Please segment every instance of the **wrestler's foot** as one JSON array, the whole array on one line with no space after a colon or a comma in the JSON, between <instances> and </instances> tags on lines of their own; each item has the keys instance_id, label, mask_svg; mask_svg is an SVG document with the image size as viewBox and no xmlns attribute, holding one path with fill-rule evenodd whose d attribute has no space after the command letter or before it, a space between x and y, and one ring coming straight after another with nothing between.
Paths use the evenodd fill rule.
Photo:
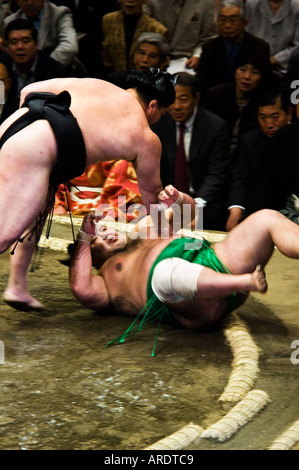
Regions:
<instances>
[{"instance_id":1,"label":"wrestler's foot","mask_svg":"<svg viewBox=\"0 0 299 470\"><path fill-rule=\"evenodd\" d=\"M252 279L254 283L256 289L255 290L259 292L264 293L267 291L268 287L265 271L261 265L258 265L255 270L252 274Z\"/></svg>"},{"instance_id":2,"label":"wrestler's foot","mask_svg":"<svg viewBox=\"0 0 299 470\"><path fill-rule=\"evenodd\" d=\"M19 292L12 288L7 288L4 293L3 299L8 305L17 310L22 311L42 311L44 307L38 300L33 297L26 291Z\"/></svg>"}]
</instances>

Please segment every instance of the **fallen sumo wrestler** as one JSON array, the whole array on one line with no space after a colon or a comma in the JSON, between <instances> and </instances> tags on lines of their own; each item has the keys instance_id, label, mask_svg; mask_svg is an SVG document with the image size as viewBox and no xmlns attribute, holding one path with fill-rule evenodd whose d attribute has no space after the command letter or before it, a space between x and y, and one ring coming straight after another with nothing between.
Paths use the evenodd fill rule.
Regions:
<instances>
[{"instance_id":1,"label":"fallen sumo wrestler","mask_svg":"<svg viewBox=\"0 0 299 470\"><path fill-rule=\"evenodd\" d=\"M6 303L16 309L25 311L42 309L43 305L29 293L27 286L27 272L40 235L48 215L52 213L55 193L58 185L82 174L87 167L100 161L124 159L135 163L138 184L144 206L149 213L151 204L158 203L157 197L162 189L159 172L161 152L161 144L157 136L150 130L150 125L158 120L175 98L175 87L176 77L156 69L151 69L145 72L132 71L128 76L128 89L124 90L104 80L68 78L37 82L24 88L21 97L20 108L7 119L0 128L0 215L2 222L0 229L0 254L12 247L9 281L3 297Z\"/></svg>"},{"instance_id":2,"label":"fallen sumo wrestler","mask_svg":"<svg viewBox=\"0 0 299 470\"><path fill-rule=\"evenodd\" d=\"M213 243L187 238L175 233L164 239L158 236L149 238L144 237L145 231L152 228L151 216L147 216L134 227L128 238L111 227L101 225L95 236L95 222L100 223L94 214L88 214L84 219L76 241L70 268L70 285L74 294L82 304L91 309L99 311L118 311L136 317L125 333L110 341L108 345L123 342L127 336L140 330L146 323L151 322L164 322L198 331L217 325L225 316L246 301L250 292L255 291L262 293L268 291L264 268L271 257L275 246L287 257L299 259L299 226L276 211L264 209L253 214L233 229L221 242ZM171 226L174 211L179 207L183 216L184 207L190 205L194 208L195 204L191 197L185 194L181 195L171 185L160 193L160 200L174 203L165 211ZM93 265L100 269L96 275L92 273ZM155 355L155 342L152 354Z\"/></svg>"}]
</instances>

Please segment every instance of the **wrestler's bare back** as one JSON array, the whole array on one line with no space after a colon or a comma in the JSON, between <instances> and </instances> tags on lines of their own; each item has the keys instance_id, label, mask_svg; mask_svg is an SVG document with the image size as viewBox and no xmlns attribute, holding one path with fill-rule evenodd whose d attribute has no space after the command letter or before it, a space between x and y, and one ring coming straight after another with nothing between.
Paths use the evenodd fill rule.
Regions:
<instances>
[{"instance_id":1,"label":"wrestler's bare back","mask_svg":"<svg viewBox=\"0 0 299 470\"><path fill-rule=\"evenodd\" d=\"M141 150L144 143L156 145L157 141L150 129L144 112L138 101L127 91L105 81L96 79L88 79L67 78L63 79L54 79L32 84L22 89L21 102L28 93L45 91L57 94L65 90L71 94L71 103L70 110L77 120L85 142L87 158L87 166L100 161L124 159L133 161Z\"/></svg>"}]
</instances>

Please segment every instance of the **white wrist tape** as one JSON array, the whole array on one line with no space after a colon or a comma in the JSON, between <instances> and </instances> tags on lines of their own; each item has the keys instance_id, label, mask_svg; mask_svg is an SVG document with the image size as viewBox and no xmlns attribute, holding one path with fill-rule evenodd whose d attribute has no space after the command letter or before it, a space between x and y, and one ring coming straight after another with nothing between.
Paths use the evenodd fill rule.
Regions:
<instances>
[{"instance_id":1,"label":"white wrist tape","mask_svg":"<svg viewBox=\"0 0 299 470\"><path fill-rule=\"evenodd\" d=\"M80 229L79 230L79 231L76 238L77 241L82 241L90 244L92 239L94 236L95 235L86 233Z\"/></svg>"},{"instance_id":2,"label":"white wrist tape","mask_svg":"<svg viewBox=\"0 0 299 470\"><path fill-rule=\"evenodd\" d=\"M151 283L153 291L160 301L167 303L175 303L184 300L197 300L197 279L204 267L204 266L198 264L194 264L179 258L168 258L158 263L154 270Z\"/></svg>"},{"instance_id":3,"label":"white wrist tape","mask_svg":"<svg viewBox=\"0 0 299 470\"><path fill-rule=\"evenodd\" d=\"M179 196L177 200L175 201L175 205L176 204L180 205L182 203L183 199L183 193L181 192L179 192Z\"/></svg>"}]
</instances>

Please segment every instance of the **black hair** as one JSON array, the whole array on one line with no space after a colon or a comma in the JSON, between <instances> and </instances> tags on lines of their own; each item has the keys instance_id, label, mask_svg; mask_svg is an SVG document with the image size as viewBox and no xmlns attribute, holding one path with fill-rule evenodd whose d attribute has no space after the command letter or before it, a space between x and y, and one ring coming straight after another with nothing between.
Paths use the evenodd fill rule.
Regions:
<instances>
[{"instance_id":1,"label":"black hair","mask_svg":"<svg viewBox=\"0 0 299 470\"><path fill-rule=\"evenodd\" d=\"M38 37L37 29L35 27L33 23L29 20L21 18L19 18L8 23L7 27L6 25L4 36L6 41L8 41L10 32L18 30L30 30L31 32L32 39L36 41Z\"/></svg>"},{"instance_id":2,"label":"black hair","mask_svg":"<svg viewBox=\"0 0 299 470\"><path fill-rule=\"evenodd\" d=\"M281 105L281 109L286 112L287 112L291 105L290 98L290 93L288 89L283 87L279 87L281 88L271 88L267 90L265 90L263 94L259 97L258 104L259 107L270 106L275 105L278 99Z\"/></svg>"},{"instance_id":3,"label":"black hair","mask_svg":"<svg viewBox=\"0 0 299 470\"><path fill-rule=\"evenodd\" d=\"M195 97L198 91L198 83L195 76L187 72L179 72L178 77L176 84L179 85L187 87L190 87L192 95L193 96Z\"/></svg>"},{"instance_id":4,"label":"black hair","mask_svg":"<svg viewBox=\"0 0 299 470\"><path fill-rule=\"evenodd\" d=\"M127 88L136 88L137 92L143 101L148 104L153 99L157 100L159 107L167 107L175 101L175 87L177 76L161 71L157 68L150 68L145 71L130 71L127 76Z\"/></svg>"}]
</instances>

